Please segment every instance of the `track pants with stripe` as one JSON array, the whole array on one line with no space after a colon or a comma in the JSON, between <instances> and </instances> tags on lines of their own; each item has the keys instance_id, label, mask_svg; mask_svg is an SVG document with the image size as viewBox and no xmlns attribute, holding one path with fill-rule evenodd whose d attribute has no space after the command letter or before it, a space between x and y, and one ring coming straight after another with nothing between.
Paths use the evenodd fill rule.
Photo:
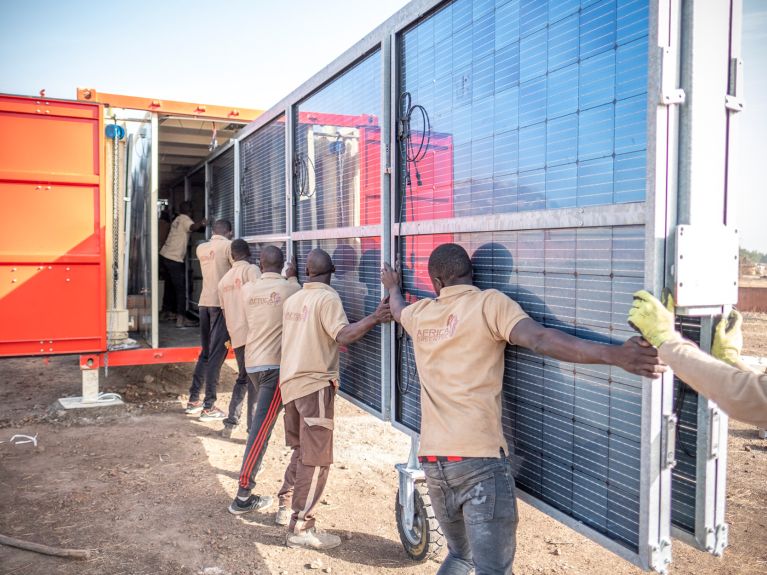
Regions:
<instances>
[{"instance_id":1,"label":"track pants with stripe","mask_svg":"<svg viewBox=\"0 0 767 575\"><path fill-rule=\"evenodd\" d=\"M248 374L252 383L258 390L256 407L250 426L249 434L239 478L238 496L244 497L249 495L256 485L255 478L263 460L277 417L283 408L279 385L279 369L272 369Z\"/></svg>"},{"instance_id":2,"label":"track pants with stripe","mask_svg":"<svg viewBox=\"0 0 767 575\"><path fill-rule=\"evenodd\" d=\"M333 441L335 386L329 386L285 404L285 424L286 444L293 449L291 460L285 475L285 483L280 492L281 503L286 500L289 490L285 488L292 481L294 485L292 497L292 515L289 526L289 531L299 532L313 527L315 522L314 510L322 495L326 484L330 465L333 460Z\"/></svg>"}]
</instances>

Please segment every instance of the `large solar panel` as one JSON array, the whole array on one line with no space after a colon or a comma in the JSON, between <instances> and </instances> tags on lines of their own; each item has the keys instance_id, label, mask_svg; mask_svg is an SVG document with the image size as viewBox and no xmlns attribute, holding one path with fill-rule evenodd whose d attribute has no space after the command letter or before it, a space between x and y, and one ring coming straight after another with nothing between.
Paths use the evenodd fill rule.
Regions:
<instances>
[{"instance_id":1,"label":"large solar panel","mask_svg":"<svg viewBox=\"0 0 767 575\"><path fill-rule=\"evenodd\" d=\"M301 281L305 280L304 273L306 256L312 248L322 248L332 256L336 271L331 280L331 286L339 293L349 322L353 323L374 312L381 299L380 274L380 237L370 238L347 238L297 242L296 249ZM342 346L340 350L340 391L380 415L382 409L382 391L381 362L382 328L377 326L359 341L349 346Z\"/></svg>"},{"instance_id":2,"label":"large solar panel","mask_svg":"<svg viewBox=\"0 0 767 575\"><path fill-rule=\"evenodd\" d=\"M286 233L285 178L285 116L281 116L240 141L240 163L241 183L240 187L241 205L241 235L245 237L261 235L280 235Z\"/></svg>"},{"instance_id":3,"label":"large solar panel","mask_svg":"<svg viewBox=\"0 0 767 575\"><path fill-rule=\"evenodd\" d=\"M208 187L208 219L212 222L219 219L227 220L234 225L235 209L235 202L234 193L235 189L234 174L234 147L232 146L209 163L209 173L210 181Z\"/></svg>"}]
</instances>

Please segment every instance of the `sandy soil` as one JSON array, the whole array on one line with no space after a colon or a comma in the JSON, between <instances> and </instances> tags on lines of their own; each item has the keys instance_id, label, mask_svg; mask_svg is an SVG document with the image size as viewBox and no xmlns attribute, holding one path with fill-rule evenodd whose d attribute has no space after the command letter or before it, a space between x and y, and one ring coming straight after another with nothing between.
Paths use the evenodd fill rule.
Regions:
<instances>
[{"instance_id":1,"label":"sandy soil","mask_svg":"<svg viewBox=\"0 0 767 575\"><path fill-rule=\"evenodd\" d=\"M439 562L414 563L405 555L397 534L394 511L397 480L394 464L406 460L409 438L342 400L338 404L336 459L319 513L320 526L343 537L343 547L323 553L289 549L284 546L284 528L274 525L274 509L237 518L225 511L235 492L245 438L242 428L229 441L217 436L221 423L203 423L182 414L183 397L191 372L191 366L112 369L102 388L123 393L129 404L124 412L93 414L89 420L61 420L46 410L57 397L79 393L79 372L74 358L54 358L47 364L38 358L0 361L0 533L53 546L94 549L94 558L82 561L47 557L0 545L0 575L97 574L182 574L203 575L331 573L350 574L433 574ZM767 519L767 441L758 439L752 427L733 422L730 430L727 519L731 526L729 546L722 561L675 541L672 574L709 575L714 574L751 575L767 573L767 547L763 542ZM520 504L519 543L515 568L517 575L560 574L629 575L641 571L525 504ZM279 422L259 480L260 492L276 493L288 456ZM766 317L747 318L747 344L753 355L767 356ZM37 434L38 446L9 444L7 440L15 433ZM227 406L233 377L227 372L219 402Z\"/></svg>"}]
</instances>

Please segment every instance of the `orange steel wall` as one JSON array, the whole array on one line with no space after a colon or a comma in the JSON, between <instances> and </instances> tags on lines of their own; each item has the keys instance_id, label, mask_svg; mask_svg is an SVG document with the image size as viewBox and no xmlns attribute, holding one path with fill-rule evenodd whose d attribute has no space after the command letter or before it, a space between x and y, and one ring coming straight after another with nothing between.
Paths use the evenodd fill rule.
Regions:
<instances>
[{"instance_id":1,"label":"orange steel wall","mask_svg":"<svg viewBox=\"0 0 767 575\"><path fill-rule=\"evenodd\" d=\"M104 165L101 138L103 123L100 105L0 95L0 212L3 222L0 226L0 356L43 355L106 351L106 300L103 215Z\"/></svg>"}]
</instances>

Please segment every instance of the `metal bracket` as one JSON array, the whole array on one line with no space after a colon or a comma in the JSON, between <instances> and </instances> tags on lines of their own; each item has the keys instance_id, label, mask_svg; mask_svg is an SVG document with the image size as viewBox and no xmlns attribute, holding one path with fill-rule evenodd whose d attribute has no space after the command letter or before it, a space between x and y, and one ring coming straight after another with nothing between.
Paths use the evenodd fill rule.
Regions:
<instances>
[{"instance_id":1,"label":"metal bracket","mask_svg":"<svg viewBox=\"0 0 767 575\"><path fill-rule=\"evenodd\" d=\"M719 453L720 432L721 420L721 414L719 409L713 408L710 411L709 422L710 426L709 441L709 457L713 459L718 457Z\"/></svg>"},{"instance_id":2,"label":"metal bracket","mask_svg":"<svg viewBox=\"0 0 767 575\"><path fill-rule=\"evenodd\" d=\"M686 95L683 89L676 87L677 81L675 70L676 52L670 47L661 47L661 85L660 104L667 106L684 104Z\"/></svg>"},{"instance_id":3,"label":"metal bracket","mask_svg":"<svg viewBox=\"0 0 767 575\"><path fill-rule=\"evenodd\" d=\"M725 523L717 525L714 536L714 544L713 549L708 550L713 553L714 556L718 557L722 556L724 550L728 545L729 525Z\"/></svg>"},{"instance_id":4,"label":"metal bracket","mask_svg":"<svg viewBox=\"0 0 767 575\"><path fill-rule=\"evenodd\" d=\"M677 421L677 416L674 414L664 415L664 424L662 436L662 451L663 457L662 464L665 469L672 469L676 466L675 451Z\"/></svg>"},{"instance_id":5,"label":"metal bracket","mask_svg":"<svg viewBox=\"0 0 767 575\"><path fill-rule=\"evenodd\" d=\"M663 538L655 545L651 545L650 562L650 567L662 575L667 575L668 571L668 567L671 563L671 541L667 538Z\"/></svg>"},{"instance_id":6,"label":"metal bracket","mask_svg":"<svg viewBox=\"0 0 767 575\"><path fill-rule=\"evenodd\" d=\"M728 89L725 99L725 108L733 112L741 112L744 108L744 102L739 92L742 85L742 81L743 62L741 58L734 57L730 59L730 63Z\"/></svg>"},{"instance_id":7,"label":"metal bracket","mask_svg":"<svg viewBox=\"0 0 767 575\"><path fill-rule=\"evenodd\" d=\"M414 495L416 483L425 481L425 475L418 461L417 456L419 441L419 437L415 436L411 438L411 447L407 464L400 464L394 465L398 472L399 490L399 502L403 510L404 517L403 518L404 527L406 531L412 530L415 515L414 500Z\"/></svg>"}]
</instances>

